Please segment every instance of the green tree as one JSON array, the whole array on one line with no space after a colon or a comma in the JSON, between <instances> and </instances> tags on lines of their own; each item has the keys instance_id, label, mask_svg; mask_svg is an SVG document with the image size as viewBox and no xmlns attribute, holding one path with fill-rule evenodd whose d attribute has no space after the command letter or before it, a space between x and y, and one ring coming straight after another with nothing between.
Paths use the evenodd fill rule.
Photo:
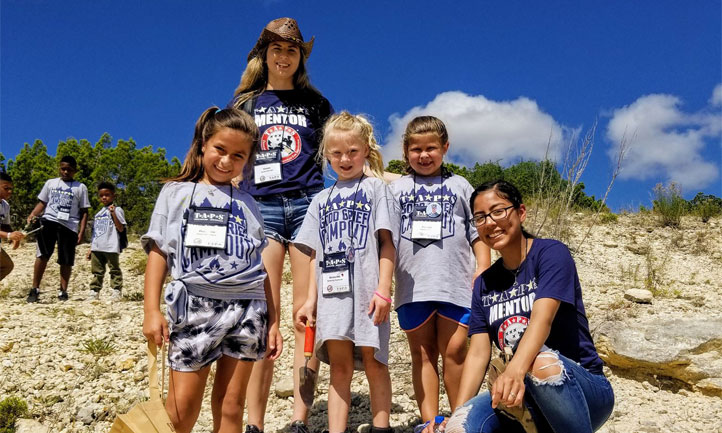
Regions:
<instances>
[{"instance_id":1,"label":"green tree","mask_svg":"<svg viewBox=\"0 0 722 433\"><path fill-rule=\"evenodd\" d=\"M48 155L46 146L39 140L35 140L32 146L26 142L15 160L8 160L8 174L12 177L14 187L13 196L11 200L11 209L15 224L24 225L25 220L37 203L37 197L46 180L59 175L56 161Z\"/></svg>"},{"instance_id":2,"label":"green tree","mask_svg":"<svg viewBox=\"0 0 722 433\"><path fill-rule=\"evenodd\" d=\"M407 173L406 169L407 165L405 161L399 160L390 160L385 170L389 172L403 175L407 174Z\"/></svg>"}]
</instances>

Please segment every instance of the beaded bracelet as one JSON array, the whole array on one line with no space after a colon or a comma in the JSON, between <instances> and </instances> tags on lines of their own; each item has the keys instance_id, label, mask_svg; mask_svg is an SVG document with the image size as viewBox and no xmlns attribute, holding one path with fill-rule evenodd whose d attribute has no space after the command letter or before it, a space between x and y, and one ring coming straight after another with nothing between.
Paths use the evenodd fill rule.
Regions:
<instances>
[{"instance_id":1,"label":"beaded bracelet","mask_svg":"<svg viewBox=\"0 0 722 433\"><path fill-rule=\"evenodd\" d=\"M374 294L383 300L390 304L392 303L392 299L384 296L382 295L377 291L375 291Z\"/></svg>"}]
</instances>

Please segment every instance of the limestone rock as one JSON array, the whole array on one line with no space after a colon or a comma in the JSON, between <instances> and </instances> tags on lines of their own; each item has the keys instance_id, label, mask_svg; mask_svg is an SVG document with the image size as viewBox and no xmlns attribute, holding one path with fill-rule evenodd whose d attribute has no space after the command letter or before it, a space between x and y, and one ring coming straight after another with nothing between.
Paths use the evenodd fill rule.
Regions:
<instances>
[{"instance_id":1,"label":"limestone rock","mask_svg":"<svg viewBox=\"0 0 722 433\"><path fill-rule=\"evenodd\" d=\"M36 420L32 419L18 419L15 424L15 433L48 433L50 432L49 428L44 426Z\"/></svg>"},{"instance_id":2,"label":"limestone rock","mask_svg":"<svg viewBox=\"0 0 722 433\"><path fill-rule=\"evenodd\" d=\"M277 381L276 380L274 388L275 393L278 397L285 398L293 396L293 377L286 377L282 379Z\"/></svg>"},{"instance_id":3,"label":"limestone rock","mask_svg":"<svg viewBox=\"0 0 722 433\"><path fill-rule=\"evenodd\" d=\"M604 323L596 330L596 344L599 354L605 362L612 366L633 370L638 373L659 375L678 379L689 384L702 387L711 391L722 383L722 317L697 317L692 319L637 322L633 321Z\"/></svg>"},{"instance_id":4,"label":"limestone rock","mask_svg":"<svg viewBox=\"0 0 722 433\"><path fill-rule=\"evenodd\" d=\"M84 406L78 411L77 416L77 420L87 425L92 423L94 419L94 411L92 407L88 406Z\"/></svg>"},{"instance_id":5,"label":"limestone rock","mask_svg":"<svg viewBox=\"0 0 722 433\"><path fill-rule=\"evenodd\" d=\"M647 304L651 304L653 299L653 295L651 291L644 289L628 289L624 294L624 298L633 302L638 303Z\"/></svg>"}]
</instances>

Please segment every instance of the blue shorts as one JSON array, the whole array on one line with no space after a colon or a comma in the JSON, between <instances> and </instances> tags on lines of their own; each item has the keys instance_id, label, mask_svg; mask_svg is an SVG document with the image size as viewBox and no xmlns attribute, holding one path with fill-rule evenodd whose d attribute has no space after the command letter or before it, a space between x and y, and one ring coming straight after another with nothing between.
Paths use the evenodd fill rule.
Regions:
<instances>
[{"instance_id":1,"label":"blue shorts","mask_svg":"<svg viewBox=\"0 0 722 433\"><path fill-rule=\"evenodd\" d=\"M404 331L409 332L415 330L429 320L435 314L455 322L463 326L468 327L471 312L470 308L461 307L450 303L431 301L426 301L422 302L413 302L404 304L396 309L400 326Z\"/></svg>"},{"instance_id":2,"label":"blue shorts","mask_svg":"<svg viewBox=\"0 0 722 433\"><path fill-rule=\"evenodd\" d=\"M283 193L254 197L258 205L259 209L264 221L264 232L267 237L285 245L293 241L297 235L305 216L309 205L314 196L324 189L321 187L316 187L299 190L290 191Z\"/></svg>"}]
</instances>

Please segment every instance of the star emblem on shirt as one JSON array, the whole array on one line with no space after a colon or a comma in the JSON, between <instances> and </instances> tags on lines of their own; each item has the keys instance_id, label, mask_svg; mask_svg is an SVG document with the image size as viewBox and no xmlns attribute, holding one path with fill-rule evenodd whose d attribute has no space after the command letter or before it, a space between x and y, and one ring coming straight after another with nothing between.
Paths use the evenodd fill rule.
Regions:
<instances>
[{"instance_id":1,"label":"star emblem on shirt","mask_svg":"<svg viewBox=\"0 0 722 433\"><path fill-rule=\"evenodd\" d=\"M491 296L492 302L492 303L496 303L499 298L499 295L496 293L495 293Z\"/></svg>"},{"instance_id":2,"label":"star emblem on shirt","mask_svg":"<svg viewBox=\"0 0 722 433\"><path fill-rule=\"evenodd\" d=\"M238 263L234 261L230 263L231 268L235 270L236 268L237 270L238 264Z\"/></svg>"},{"instance_id":3,"label":"star emblem on shirt","mask_svg":"<svg viewBox=\"0 0 722 433\"><path fill-rule=\"evenodd\" d=\"M235 216L234 217L235 221L240 224L241 222L242 224L242 219L237 215Z\"/></svg>"},{"instance_id":4,"label":"star emblem on shirt","mask_svg":"<svg viewBox=\"0 0 722 433\"><path fill-rule=\"evenodd\" d=\"M287 112L287 108L282 106L280 107L278 107L277 112L282 113L283 113Z\"/></svg>"},{"instance_id":5,"label":"star emblem on shirt","mask_svg":"<svg viewBox=\"0 0 722 433\"><path fill-rule=\"evenodd\" d=\"M519 292L517 287L516 286L511 290L510 289L509 293L511 297L515 297Z\"/></svg>"},{"instance_id":6,"label":"star emblem on shirt","mask_svg":"<svg viewBox=\"0 0 722 433\"><path fill-rule=\"evenodd\" d=\"M259 113L264 113L268 110L267 109L266 107L259 107L261 108L257 108L255 111Z\"/></svg>"}]
</instances>

